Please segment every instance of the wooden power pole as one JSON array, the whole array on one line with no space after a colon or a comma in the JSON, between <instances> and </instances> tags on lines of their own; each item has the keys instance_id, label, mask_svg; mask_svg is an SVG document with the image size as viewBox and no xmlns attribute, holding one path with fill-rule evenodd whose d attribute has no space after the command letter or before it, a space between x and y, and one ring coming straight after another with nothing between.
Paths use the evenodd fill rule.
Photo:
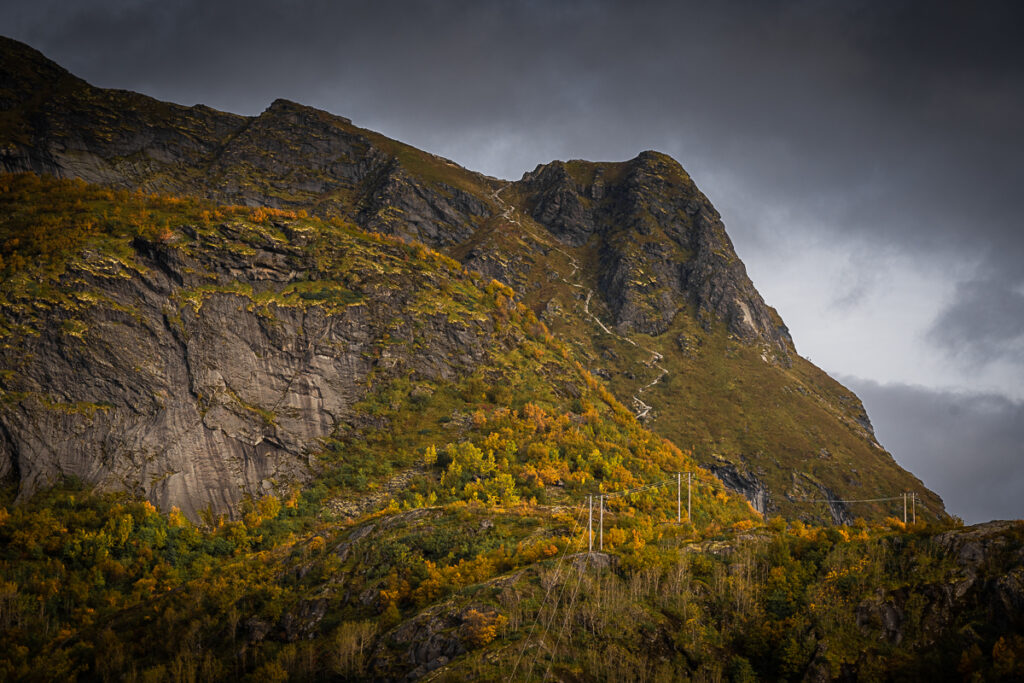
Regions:
<instances>
[{"instance_id":1,"label":"wooden power pole","mask_svg":"<svg viewBox=\"0 0 1024 683\"><path fill-rule=\"evenodd\" d=\"M692 523L692 506L691 508L692 500L692 473L688 471L688 522Z\"/></svg>"},{"instance_id":2,"label":"wooden power pole","mask_svg":"<svg viewBox=\"0 0 1024 683\"><path fill-rule=\"evenodd\" d=\"M599 505L600 503L599 511L599 550L603 551L603 517L604 507L603 502L606 496L602 495L599 499Z\"/></svg>"},{"instance_id":3,"label":"wooden power pole","mask_svg":"<svg viewBox=\"0 0 1024 683\"><path fill-rule=\"evenodd\" d=\"M681 523L681 473L677 471L677 523Z\"/></svg>"}]
</instances>

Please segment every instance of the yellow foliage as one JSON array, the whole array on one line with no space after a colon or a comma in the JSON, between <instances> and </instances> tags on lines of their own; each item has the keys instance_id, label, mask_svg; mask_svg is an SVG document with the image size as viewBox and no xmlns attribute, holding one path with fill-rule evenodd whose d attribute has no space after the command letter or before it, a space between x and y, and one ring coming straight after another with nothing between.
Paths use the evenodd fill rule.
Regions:
<instances>
[{"instance_id":1,"label":"yellow foliage","mask_svg":"<svg viewBox=\"0 0 1024 683\"><path fill-rule=\"evenodd\" d=\"M466 614L462 628L463 638L472 649L482 647L494 640L498 633L508 622L508 618L499 613L482 613L472 608Z\"/></svg>"},{"instance_id":2,"label":"yellow foliage","mask_svg":"<svg viewBox=\"0 0 1024 683\"><path fill-rule=\"evenodd\" d=\"M177 506L173 506L168 516L168 526L176 528L183 528L189 525L189 523L187 519Z\"/></svg>"},{"instance_id":3,"label":"yellow foliage","mask_svg":"<svg viewBox=\"0 0 1024 683\"><path fill-rule=\"evenodd\" d=\"M531 421L538 431L544 431L547 426L548 415L544 409L532 403L527 403L523 406L522 413L523 418Z\"/></svg>"},{"instance_id":4,"label":"yellow foliage","mask_svg":"<svg viewBox=\"0 0 1024 683\"><path fill-rule=\"evenodd\" d=\"M274 519L278 514L280 510L281 504L278 498L271 494L261 499L257 506L260 516L264 520Z\"/></svg>"},{"instance_id":5,"label":"yellow foliage","mask_svg":"<svg viewBox=\"0 0 1024 683\"><path fill-rule=\"evenodd\" d=\"M906 525L900 520L894 517L890 517L885 518L884 522L887 526L893 530L900 531L905 530Z\"/></svg>"},{"instance_id":6,"label":"yellow foliage","mask_svg":"<svg viewBox=\"0 0 1024 683\"><path fill-rule=\"evenodd\" d=\"M627 532L623 529L617 527L613 527L605 533L605 545L611 548L621 546L627 540Z\"/></svg>"}]
</instances>

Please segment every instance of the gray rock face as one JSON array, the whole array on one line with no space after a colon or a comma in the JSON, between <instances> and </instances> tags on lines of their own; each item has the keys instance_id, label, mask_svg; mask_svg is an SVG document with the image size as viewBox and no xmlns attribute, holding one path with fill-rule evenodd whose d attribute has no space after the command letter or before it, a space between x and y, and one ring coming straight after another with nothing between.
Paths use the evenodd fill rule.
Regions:
<instances>
[{"instance_id":1,"label":"gray rock face","mask_svg":"<svg viewBox=\"0 0 1024 683\"><path fill-rule=\"evenodd\" d=\"M748 472L742 472L734 465L729 463L712 464L708 467L712 472L727 488L741 494L747 499L757 512L763 515L768 514L772 509L770 493L766 485L753 474Z\"/></svg>"},{"instance_id":2,"label":"gray rock face","mask_svg":"<svg viewBox=\"0 0 1024 683\"><path fill-rule=\"evenodd\" d=\"M393 159L379 170L378 176L365 186L359 222L370 229L438 247L452 246L470 238L476 229L473 219L491 215L490 207L477 198L457 188L443 184L435 189L416 181Z\"/></svg>"},{"instance_id":3,"label":"gray rock face","mask_svg":"<svg viewBox=\"0 0 1024 683\"><path fill-rule=\"evenodd\" d=\"M794 348L788 331L777 314L767 306L750 281L724 229L719 215L678 163L665 155L646 151L629 163L603 165L584 162L554 162L525 175L518 185L522 187L532 217L565 244L576 246L594 243L599 255L598 289L620 330L660 335L668 328L677 313L692 304L702 316L724 320L732 333L743 339L767 341L785 355Z\"/></svg>"},{"instance_id":4,"label":"gray rock face","mask_svg":"<svg viewBox=\"0 0 1024 683\"><path fill-rule=\"evenodd\" d=\"M584 245L598 228L590 203L585 195L586 188L576 183L566 168L564 163L556 161L546 165L538 166L533 173L525 175L522 181L533 194L531 201L532 206L531 215L539 223L546 227L563 242L576 246Z\"/></svg>"},{"instance_id":5,"label":"gray rock face","mask_svg":"<svg viewBox=\"0 0 1024 683\"><path fill-rule=\"evenodd\" d=\"M69 270L63 286L99 302L76 313L74 334L69 333L70 314L57 307L45 310L30 322L37 330L0 349L0 367L18 369L0 378L6 399L0 409L0 477L19 480L23 496L66 475L109 489L127 489L146 497L165 510L175 505L194 519L206 508L216 513L231 511L246 496L260 496L307 479L317 471L312 453L337 425L353 418L352 405L366 394L370 378L384 379L402 371L433 379L451 377L483 361L489 349L502 347L489 320L454 320L445 315L421 316L414 324L408 311L415 298L429 292L434 273L411 274L401 287L389 286L386 277L362 280L349 305L329 307L281 295L285 286L316 276L315 255L289 245L252 239L253 253L241 256L227 246L178 247L138 240L132 265L105 263L107 270ZM391 355L381 341L386 335L392 343L415 340L420 353ZM2 311L7 319L26 315L10 309ZM389 247L380 245L379 259L387 260ZM222 225L217 235L232 234L235 228Z\"/></svg>"},{"instance_id":6,"label":"gray rock face","mask_svg":"<svg viewBox=\"0 0 1024 683\"><path fill-rule=\"evenodd\" d=\"M447 604L431 609L407 621L392 631L378 645L369 664L379 680L420 680L428 673L445 665L455 657L467 651L459 637L458 630L461 620L458 616L447 611ZM396 672L405 672L405 676L396 676ZM400 656L394 650L402 651Z\"/></svg>"}]
</instances>

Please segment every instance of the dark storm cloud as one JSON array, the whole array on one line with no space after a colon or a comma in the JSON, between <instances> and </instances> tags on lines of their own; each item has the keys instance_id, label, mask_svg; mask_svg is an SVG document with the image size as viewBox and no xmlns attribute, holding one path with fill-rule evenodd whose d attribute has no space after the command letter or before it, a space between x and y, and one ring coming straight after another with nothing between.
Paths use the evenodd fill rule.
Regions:
<instances>
[{"instance_id":1,"label":"dark storm cloud","mask_svg":"<svg viewBox=\"0 0 1024 683\"><path fill-rule=\"evenodd\" d=\"M935 323L929 336L953 355L962 358L975 366L998 358L1019 363L1024 361L1024 290L1009 283L996 280L974 280L959 285L952 305L947 308Z\"/></svg>"},{"instance_id":2,"label":"dark storm cloud","mask_svg":"<svg viewBox=\"0 0 1024 683\"><path fill-rule=\"evenodd\" d=\"M857 392L865 404L879 439L893 455L899 464L917 475L925 484L943 497L948 511L961 517L969 524L996 519L1024 519L1024 466L1024 404L996 395L953 393L903 385L887 385L845 376L841 381Z\"/></svg>"},{"instance_id":3,"label":"dark storm cloud","mask_svg":"<svg viewBox=\"0 0 1024 683\"><path fill-rule=\"evenodd\" d=\"M922 258L978 263L977 284L964 287L929 339L978 363L1013 346L1017 326L977 318L976 301L1012 303L1024 280L1024 242L1016 203L1024 177L1024 41L1019 40L1024 3L751 1L722 3L434 0L430 2L131 1L59 2L39 0L0 9L0 26L98 85L137 89L162 98L253 114L280 96L321 107L487 172L509 177L554 158L623 159L649 147L678 157L719 206L739 246L788 250L801 231L814 231L851 248L860 241L899 249ZM768 221L784 207L790 221Z\"/></svg>"}]
</instances>

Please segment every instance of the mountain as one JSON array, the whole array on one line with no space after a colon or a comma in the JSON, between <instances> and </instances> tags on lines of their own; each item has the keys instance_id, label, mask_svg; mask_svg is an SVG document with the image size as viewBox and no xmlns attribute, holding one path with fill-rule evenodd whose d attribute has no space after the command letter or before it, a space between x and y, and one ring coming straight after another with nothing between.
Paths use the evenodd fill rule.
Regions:
<instances>
[{"instance_id":1,"label":"mountain","mask_svg":"<svg viewBox=\"0 0 1024 683\"><path fill-rule=\"evenodd\" d=\"M93 88L21 43L0 38L0 495L0 680L922 680L1021 680L1024 669L1024 525L1005 521L965 528L878 444L858 398L800 356L784 324L751 284L716 211L676 161L651 151L623 163L551 162L512 182L485 177L321 111L279 100L255 118L163 103L132 93Z\"/></svg>"},{"instance_id":2,"label":"mountain","mask_svg":"<svg viewBox=\"0 0 1024 683\"><path fill-rule=\"evenodd\" d=\"M560 337L575 347L583 363L651 428L686 449L763 512L842 521L895 513L898 504L808 504L799 501L885 498L916 490L927 514L943 515L942 501L896 463L876 440L860 399L797 354L785 325L752 285L715 209L676 161L651 151L621 163L552 162L509 184L460 168L456 164L355 126L349 120L279 99L256 118L164 103L134 93L93 88L21 43L4 38L0 93L4 142L0 158L4 172L32 171L125 189L201 197L222 204L259 206L354 222L359 227L436 247L475 271L506 284ZM156 443L179 444L183 458L211 459L192 485L177 489L172 476L160 493L145 484L141 489L161 503L194 508L193 494L219 511L238 499L228 492L244 480L249 490L268 477L264 470L226 476L216 462L219 456L240 459L242 451L227 442L189 434L190 417L166 426L120 421L117 429L138 435L116 448L85 439L115 461ZM19 477L28 491L60 472L84 473L88 481L112 483L110 469L79 463L58 448L55 428L30 411L18 418L5 413L4 473ZM268 278L282 283L308 266L257 253L259 268L242 262L207 264L209 277L222 281ZM342 414L298 417L323 424L280 439L285 450L296 455ZM113 467L125 484L159 476L149 468L120 464ZM294 361L266 371L280 391L294 368ZM248 398L262 410L273 410L281 395L272 393ZM118 365L92 358L78 363L85 373ZM71 392L82 385L69 375L46 380ZM40 349L31 358L50 369L55 359ZM176 268L196 266L175 264L165 268L169 279L184 282ZM211 324L234 329L241 322L222 316ZM180 385L180 371L162 390L150 385L150 394ZM29 437L28 421L40 425L36 437Z\"/></svg>"}]
</instances>

